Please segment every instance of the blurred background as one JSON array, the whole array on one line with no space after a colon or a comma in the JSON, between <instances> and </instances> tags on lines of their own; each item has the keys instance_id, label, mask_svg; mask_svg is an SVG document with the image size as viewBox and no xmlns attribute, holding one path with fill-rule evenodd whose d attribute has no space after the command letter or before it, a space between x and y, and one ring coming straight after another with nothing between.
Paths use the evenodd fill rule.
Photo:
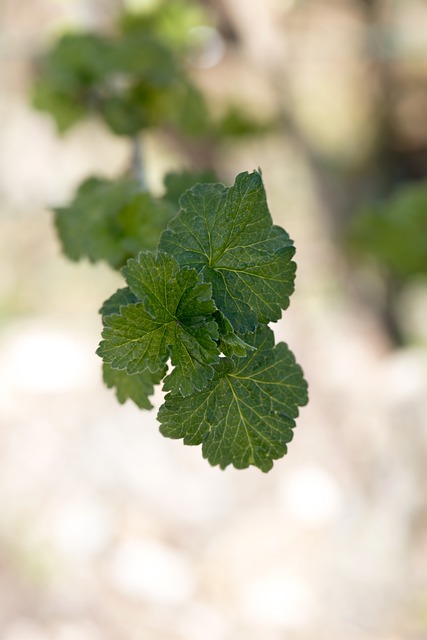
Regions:
<instances>
[{"instance_id":1,"label":"blurred background","mask_svg":"<svg viewBox=\"0 0 427 640\"><path fill-rule=\"evenodd\" d=\"M211 0L193 4L176 2L168 15L165 4L136 0L1 0L0 9L0 510L0 640L339 640L421 640L427 637L427 6L426 0ZM62 255L50 207L69 203L79 183L91 173L113 178L128 171L133 155L128 138L114 134L98 117L86 117L60 135L51 115L34 108L34 84L40 73L40 57L65 31L84 30L112 33L123 10L145 14L159 10L169 17L161 28L180 46L187 70L213 115L227 114L228 130L213 140L193 135L190 142L153 126L141 134L145 181L159 194L165 172L183 168L211 168L229 185L238 172L262 168L272 218L289 232L296 243L298 271L291 307L274 327L278 339L286 341L303 367L310 387L310 403L302 411L288 454L266 476L256 469L219 471L202 459L200 450L160 436L154 412L143 412L129 402L122 406L102 384L100 359L95 355L101 328L98 307L123 281L107 264L73 263Z\"/></svg>"}]
</instances>

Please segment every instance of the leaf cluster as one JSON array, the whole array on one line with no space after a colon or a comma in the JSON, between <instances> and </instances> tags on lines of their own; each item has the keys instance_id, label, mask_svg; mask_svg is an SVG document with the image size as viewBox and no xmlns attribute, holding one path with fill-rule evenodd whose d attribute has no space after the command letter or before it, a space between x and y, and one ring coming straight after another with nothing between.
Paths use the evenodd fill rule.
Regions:
<instances>
[{"instance_id":1,"label":"leaf cluster","mask_svg":"<svg viewBox=\"0 0 427 640\"><path fill-rule=\"evenodd\" d=\"M183 439L185 444L201 444L204 457L223 468L230 464L238 468L254 465L267 472L272 466L273 461L286 453L299 408L307 402L307 386L301 369L284 343L274 344L274 336L267 323L279 320L283 309L287 308L294 286L295 269L293 244L287 233L272 223L260 172L240 174L231 188L218 184L198 184L181 195L178 214L171 218L155 250L145 250L129 260L122 269L126 285L105 302L101 310L104 325L103 336L98 351L104 362L104 378L108 386L115 388L119 400L133 399L141 408L147 408L155 385L162 381L166 397L158 415L162 433L169 437Z\"/></svg>"},{"instance_id":2,"label":"leaf cluster","mask_svg":"<svg viewBox=\"0 0 427 640\"><path fill-rule=\"evenodd\" d=\"M60 132L64 132L89 113L99 116L116 135L132 136L147 128L162 126L177 126L188 135L198 135L208 130L208 115L204 99L187 74L172 48L155 33L142 27L122 31L114 36L106 36L95 33L69 33L58 39L52 47L39 62L38 78L34 88L33 103L35 107L52 115Z\"/></svg>"},{"instance_id":3,"label":"leaf cluster","mask_svg":"<svg viewBox=\"0 0 427 640\"><path fill-rule=\"evenodd\" d=\"M417 275L427 275L427 182L401 187L387 201L363 209L355 218L349 233L349 245L352 252L362 260L374 262L377 266L397 280L402 283Z\"/></svg>"},{"instance_id":4,"label":"leaf cluster","mask_svg":"<svg viewBox=\"0 0 427 640\"><path fill-rule=\"evenodd\" d=\"M271 130L272 124L259 123L235 106L227 108L224 115L216 119L211 118L209 106L188 72L189 36L193 27L210 21L199 3L169 0L158 3L156 9L136 14L125 13L117 21L115 33L108 35L90 32L68 33L59 38L37 63L36 80L33 89L33 106L51 114L60 132L65 132L78 122L90 115L100 118L115 135L134 136L148 129L156 128L175 131L190 137L205 138L211 141L229 137L261 134Z\"/></svg>"}]
</instances>

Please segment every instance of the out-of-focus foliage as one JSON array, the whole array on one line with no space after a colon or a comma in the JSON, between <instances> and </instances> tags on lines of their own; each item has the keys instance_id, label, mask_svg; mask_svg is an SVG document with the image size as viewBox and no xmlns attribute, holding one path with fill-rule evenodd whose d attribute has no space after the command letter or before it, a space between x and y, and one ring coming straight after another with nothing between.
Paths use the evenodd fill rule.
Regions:
<instances>
[{"instance_id":1,"label":"out-of-focus foliage","mask_svg":"<svg viewBox=\"0 0 427 640\"><path fill-rule=\"evenodd\" d=\"M200 93L191 81L171 48L153 33L142 29L122 33L111 38L94 34L67 34L60 38L40 62L40 72L34 90L33 104L39 109L48 112L53 116L60 131L64 132L88 114L99 115L116 135L133 135L146 128L160 126L175 125L188 134L199 135L208 129L208 117L206 105Z\"/></svg>"},{"instance_id":2,"label":"out-of-focus foliage","mask_svg":"<svg viewBox=\"0 0 427 640\"><path fill-rule=\"evenodd\" d=\"M163 435L183 438L188 445L205 443L204 454L212 464L242 468L254 465L266 472L286 453L299 408L308 402L307 386L301 369L283 342L274 347L274 334L265 325L280 318L294 290L295 267L293 243L286 231L272 223L260 172L240 173L230 189L218 182L213 172L170 174L165 177L163 196L155 196L147 190L140 143L141 131L157 129L191 156L196 168L214 166L215 149L224 139L264 133L272 127L257 122L226 101L215 110L224 115L214 118L209 111L209 102L193 82L185 64L203 54L204 39L191 38L192 23L200 6L175 0L159 3L155 12L121 16L114 34L67 34L60 38L42 60L34 92L34 106L51 114L62 132L90 114L102 119L114 134L130 137L133 149L132 172L113 180L90 176L80 186L70 205L54 209L56 227L65 254L73 260L105 261L123 273L127 286L118 290L102 305L103 337L97 352L102 358L104 383L115 390L119 403L131 399L142 409L151 409L150 397L161 380L169 402L162 415ZM192 414L187 432L181 431L182 414Z\"/></svg>"},{"instance_id":3,"label":"out-of-focus foliage","mask_svg":"<svg viewBox=\"0 0 427 640\"><path fill-rule=\"evenodd\" d=\"M363 261L369 260L375 262L382 270L403 283L416 275L427 275L427 182L417 184L401 187L386 202L365 208L357 215L350 230L350 246L353 252Z\"/></svg>"},{"instance_id":4,"label":"out-of-focus foliage","mask_svg":"<svg viewBox=\"0 0 427 640\"><path fill-rule=\"evenodd\" d=\"M231 137L235 138L254 135L260 135L272 131L277 125L277 123L273 121L257 121L233 104L226 111L222 118L219 122L217 131L220 137Z\"/></svg>"},{"instance_id":5,"label":"out-of-focus foliage","mask_svg":"<svg viewBox=\"0 0 427 640\"><path fill-rule=\"evenodd\" d=\"M114 35L103 35L96 33L68 33L59 38L38 62L38 71L33 93L33 104L37 109L51 113L61 134L89 115L100 117L116 135L131 136L149 128L174 128L187 136L220 139L224 137L259 134L265 132L265 126L254 121L234 106L219 121L210 116L208 103L191 78L187 68L192 48L192 29L209 22L209 18L199 3L177 1L161 2L152 10L136 14L125 13L119 18Z\"/></svg>"},{"instance_id":6,"label":"out-of-focus foliage","mask_svg":"<svg viewBox=\"0 0 427 640\"><path fill-rule=\"evenodd\" d=\"M154 33L166 44L178 52L188 53L189 45L189 33L193 29L211 22L210 17L201 3L190 0L159 0L153 7L151 2L149 8L138 12L123 14L120 20L121 29L126 33L140 33L144 31Z\"/></svg>"},{"instance_id":7,"label":"out-of-focus foliage","mask_svg":"<svg viewBox=\"0 0 427 640\"><path fill-rule=\"evenodd\" d=\"M135 180L125 179L112 181L95 177L88 178L81 185L72 203L67 206L54 209L55 222L64 252L69 258L76 261L86 256L91 262L106 261L114 268L121 268L130 257L135 257L142 249L153 249L157 247L160 235L168 222L177 213L179 196L197 182L215 182L215 176L210 172L198 173L184 172L179 174L169 173L165 178L165 194L158 199L147 192L141 192L138 184Z\"/></svg>"}]
</instances>

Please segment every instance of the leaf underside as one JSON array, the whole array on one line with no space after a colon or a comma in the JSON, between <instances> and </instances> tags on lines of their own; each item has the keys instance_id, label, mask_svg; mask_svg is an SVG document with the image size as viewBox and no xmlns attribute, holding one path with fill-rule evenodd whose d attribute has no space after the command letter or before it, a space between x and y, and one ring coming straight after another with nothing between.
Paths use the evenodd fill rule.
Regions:
<instances>
[{"instance_id":1,"label":"leaf underside","mask_svg":"<svg viewBox=\"0 0 427 640\"><path fill-rule=\"evenodd\" d=\"M137 374L129 375L126 371L114 369L108 364L103 363L103 378L104 382L108 388L114 388L118 401L122 404L130 399L141 409L151 409L153 406L148 398L154 393L154 386L159 383L165 374L165 369L152 373L147 369L141 373Z\"/></svg>"},{"instance_id":2,"label":"leaf underside","mask_svg":"<svg viewBox=\"0 0 427 640\"><path fill-rule=\"evenodd\" d=\"M202 444L203 455L213 465L219 465L222 469L231 464L240 469L254 465L267 472L273 465L273 460L281 457L287 452L287 444L292 438L299 407L307 403L307 388L302 371L284 342L274 346L273 332L264 325L248 337L255 349L251 354L244 358L225 359L215 366L214 377L202 392L189 397L168 394L158 414L161 434L173 438L183 438L185 444L192 445Z\"/></svg>"},{"instance_id":3,"label":"leaf underside","mask_svg":"<svg viewBox=\"0 0 427 640\"><path fill-rule=\"evenodd\" d=\"M113 368L126 370L128 374L141 373L148 368L153 373L164 368L170 356L174 369L165 379L165 388L185 395L201 389L213 375L212 364L219 361L219 350L216 342L219 338L218 329L213 317L215 306L211 296L210 284L202 283L196 270L187 268L181 269L173 257L164 253L141 252L137 260L131 259L122 270L131 291L139 301L120 307L120 314L114 314L105 318L104 339L99 346L98 353Z\"/></svg>"}]
</instances>

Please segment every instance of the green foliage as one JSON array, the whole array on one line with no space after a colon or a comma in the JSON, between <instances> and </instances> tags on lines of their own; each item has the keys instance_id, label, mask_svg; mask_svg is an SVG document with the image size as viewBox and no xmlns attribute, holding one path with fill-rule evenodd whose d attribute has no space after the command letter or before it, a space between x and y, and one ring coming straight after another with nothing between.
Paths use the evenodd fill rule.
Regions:
<instances>
[{"instance_id":1,"label":"green foliage","mask_svg":"<svg viewBox=\"0 0 427 640\"><path fill-rule=\"evenodd\" d=\"M267 472L274 461L286 453L299 408L307 402L307 386L300 367L284 343L274 346L273 332L265 325L279 318L292 293L295 272L293 243L284 230L272 224L261 176L258 172L240 174L231 188L218 184L196 184L181 197L179 211L162 234L157 251L144 251L128 261L122 272L128 286L117 291L102 307L104 330L98 353L104 359L104 378L108 386L115 387L120 402L130 397L141 407L147 407L154 384L163 379L163 390L167 392L165 403L159 413L162 434L174 438L183 438L186 444L202 444L203 454L212 464L218 464L223 468L230 464L238 468L254 465ZM168 178L166 194L172 194L179 179Z\"/></svg>"},{"instance_id":2,"label":"green foliage","mask_svg":"<svg viewBox=\"0 0 427 640\"><path fill-rule=\"evenodd\" d=\"M227 109L225 113L219 121L217 127L217 136L228 138L240 138L268 133L274 130L277 125L274 121L259 121L255 120L250 116L244 113L241 109L234 105Z\"/></svg>"},{"instance_id":3,"label":"green foliage","mask_svg":"<svg viewBox=\"0 0 427 640\"><path fill-rule=\"evenodd\" d=\"M153 373L149 369L145 369L142 373L138 373L130 375L125 370L113 369L108 363L103 363L103 379L107 387L115 389L118 401L123 404L126 400L130 399L134 401L137 406L142 409L151 409L152 405L148 398L154 391L154 385L159 384L166 373L166 367ZM138 300L129 288L123 288L116 291L104 304L100 310L105 325L107 318L113 314L119 314L121 307L126 305L135 304Z\"/></svg>"},{"instance_id":4,"label":"green foliage","mask_svg":"<svg viewBox=\"0 0 427 640\"><path fill-rule=\"evenodd\" d=\"M189 34L190 30L201 25L207 25L211 20L200 2L189 0L158 0L155 5L145 9L141 8L138 13L126 13L121 16L120 23L121 29L126 33L139 33L143 32L156 33L160 39L178 53L186 53L191 45L189 41Z\"/></svg>"},{"instance_id":5,"label":"green foliage","mask_svg":"<svg viewBox=\"0 0 427 640\"><path fill-rule=\"evenodd\" d=\"M180 214L170 223L166 232L162 235L159 248L173 254L181 265L189 265L197 269L206 281L211 283L216 305L237 332L254 331L258 323L265 323L278 320L281 315L281 310L287 307L294 287L295 265L292 260L295 250L287 233L279 227L273 226L260 173L240 174L232 188L226 188L219 184L197 186L185 193L180 200Z\"/></svg>"},{"instance_id":6,"label":"green foliage","mask_svg":"<svg viewBox=\"0 0 427 640\"><path fill-rule=\"evenodd\" d=\"M113 132L118 135L132 136L147 128L174 126L190 136L208 132L209 124L207 106L199 91L193 84L171 48L156 35L146 29L132 29L112 37L106 37L95 34L68 34L59 39L52 48L39 62L40 71L34 88L33 103L36 108L50 113L55 120L59 131L63 132L90 113L101 117Z\"/></svg>"},{"instance_id":7,"label":"green foliage","mask_svg":"<svg viewBox=\"0 0 427 640\"><path fill-rule=\"evenodd\" d=\"M403 187L396 191L387 202L366 208L357 215L350 230L349 240L350 248L360 259L373 261L384 271L400 282L404 282L416 275L427 275L427 182Z\"/></svg>"},{"instance_id":8,"label":"green foliage","mask_svg":"<svg viewBox=\"0 0 427 640\"><path fill-rule=\"evenodd\" d=\"M122 242L124 234L119 222L118 215L137 195L137 185L135 181L123 180L113 182L95 177L91 177L83 182L77 192L74 201L68 206L54 209L56 228L65 253L71 259L76 261L86 256L92 262L105 260L115 267L122 264L127 257Z\"/></svg>"},{"instance_id":9,"label":"green foliage","mask_svg":"<svg viewBox=\"0 0 427 640\"><path fill-rule=\"evenodd\" d=\"M171 174L165 176L163 196L154 196L144 189L143 169L138 144L141 132L149 128L162 128L167 135L187 148L195 147L185 136L196 136L212 148L226 138L265 132L271 125L258 124L232 106L217 122L211 119L206 101L184 68L189 50L188 29L205 21L199 3L181 0L158 0L155 10L122 17L114 34L77 33L62 36L39 62L39 72L33 95L34 106L51 114L62 133L89 114L101 118L113 133L132 138L134 146L133 178L123 177L115 181L93 176L82 182L71 204L54 209L56 227L65 253L71 260L105 261L124 275L125 285L104 302L100 311L104 328L97 352L103 359L103 380L122 403L129 399L142 409L150 409L155 386L161 383L166 396L159 415L163 435L183 439L186 444L202 444L203 455L213 464L243 468L253 465L266 472L286 452L300 407L307 403L307 386L301 369L284 343L274 345L274 334L266 325L279 319L294 289L295 268L293 242L284 230L272 223L260 172L241 173L230 188L218 183L212 172Z\"/></svg>"},{"instance_id":10,"label":"green foliage","mask_svg":"<svg viewBox=\"0 0 427 640\"><path fill-rule=\"evenodd\" d=\"M141 192L137 181L127 179L112 181L94 177L89 178L82 183L72 203L67 206L54 209L56 227L65 254L71 259L77 261L86 256L91 262L105 261L115 268L123 266L130 257L135 257L142 249L156 249L161 233L178 209L179 194L196 182L213 180L214 176L209 173L199 173L184 172L180 174L168 174L165 179L165 195L156 199L147 192Z\"/></svg>"},{"instance_id":11,"label":"green foliage","mask_svg":"<svg viewBox=\"0 0 427 640\"><path fill-rule=\"evenodd\" d=\"M180 269L178 263L172 256L162 252L141 252L137 259L131 259L122 271L132 293L138 298L138 302L120 308L120 313L108 316L105 320L104 338L98 350L99 355L115 369L124 369L130 374L141 373L148 368L152 373L163 369L170 355L174 370L166 377L165 387L186 395L204 387L213 374L212 364L219 361L219 351L216 341L219 337L218 329L213 316L215 306L211 296L211 286L203 282L196 271L187 267Z\"/></svg>"},{"instance_id":12,"label":"green foliage","mask_svg":"<svg viewBox=\"0 0 427 640\"><path fill-rule=\"evenodd\" d=\"M217 181L217 178L212 171L206 171L198 173L187 171L183 171L179 173L173 172L166 174L164 181L165 192L163 198L174 205L178 211L179 201L183 193L190 189L197 183L212 183Z\"/></svg>"},{"instance_id":13,"label":"green foliage","mask_svg":"<svg viewBox=\"0 0 427 640\"><path fill-rule=\"evenodd\" d=\"M108 72L107 55L108 49L106 41L102 37L92 34L67 34L58 40L50 52L39 63L40 68L37 81L34 88L33 103L36 108L51 113L55 120L59 131L65 131L86 115L87 110L95 107L96 98L94 88Z\"/></svg>"},{"instance_id":14,"label":"green foliage","mask_svg":"<svg viewBox=\"0 0 427 640\"><path fill-rule=\"evenodd\" d=\"M112 368L109 364L103 363L103 380L107 387L115 389L116 394L118 401L122 404L129 399L133 400L140 409L151 409L152 405L148 398L154 391L154 385L160 383L165 374L165 368L153 373L146 369L142 373L130 375L125 371Z\"/></svg>"},{"instance_id":15,"label":"green foliage","mask_svg":"<svg viewBox=\"0 0 427 640\"><path fill-rule=\"evenodd\" d=\"M307 403L307 389L301 369L296 363L293 355L283 342L274 346L274 334L268 327L261 325L256 332L247 336L254 348L253 352L245 358L224 358L214 367L215 375L202 392L188 397L168 394L158 416L162 434L172 438L183 438L185 444L194 445L202 444L203 455L213 465L219 464L222 469L232 463L237 469L254 465L267 472L273 465L273 460L282 457L287 451L287 443L292 439L298 407Z\"/></svg>"},{"instance_id":16,"label":"green foliage","mask_svg":"<svg viewBox=\"0 0 427 640\"><path fill-rule=\"evenodd\" d=\"M219 142L223 139L262 134L271 130L274 123L256 122L235 106L230 106L217 122L210 115L207 101L192 81L186 68L187 54L191 47L190 28L209 23L209 18L198 3L179 0L167 0L153 9L137 14L124 14L118 22L115 35L106 36L95 33L68 33L59 38L38 62L38 72L33 91L33 104L37 109L50 113L61 133L65 132L78 122L90 115L100 117L113 133L122 136L133 136L147 129L156 128L177 130L188 137L202 137Z\"/></svg>"}]
</instances>

